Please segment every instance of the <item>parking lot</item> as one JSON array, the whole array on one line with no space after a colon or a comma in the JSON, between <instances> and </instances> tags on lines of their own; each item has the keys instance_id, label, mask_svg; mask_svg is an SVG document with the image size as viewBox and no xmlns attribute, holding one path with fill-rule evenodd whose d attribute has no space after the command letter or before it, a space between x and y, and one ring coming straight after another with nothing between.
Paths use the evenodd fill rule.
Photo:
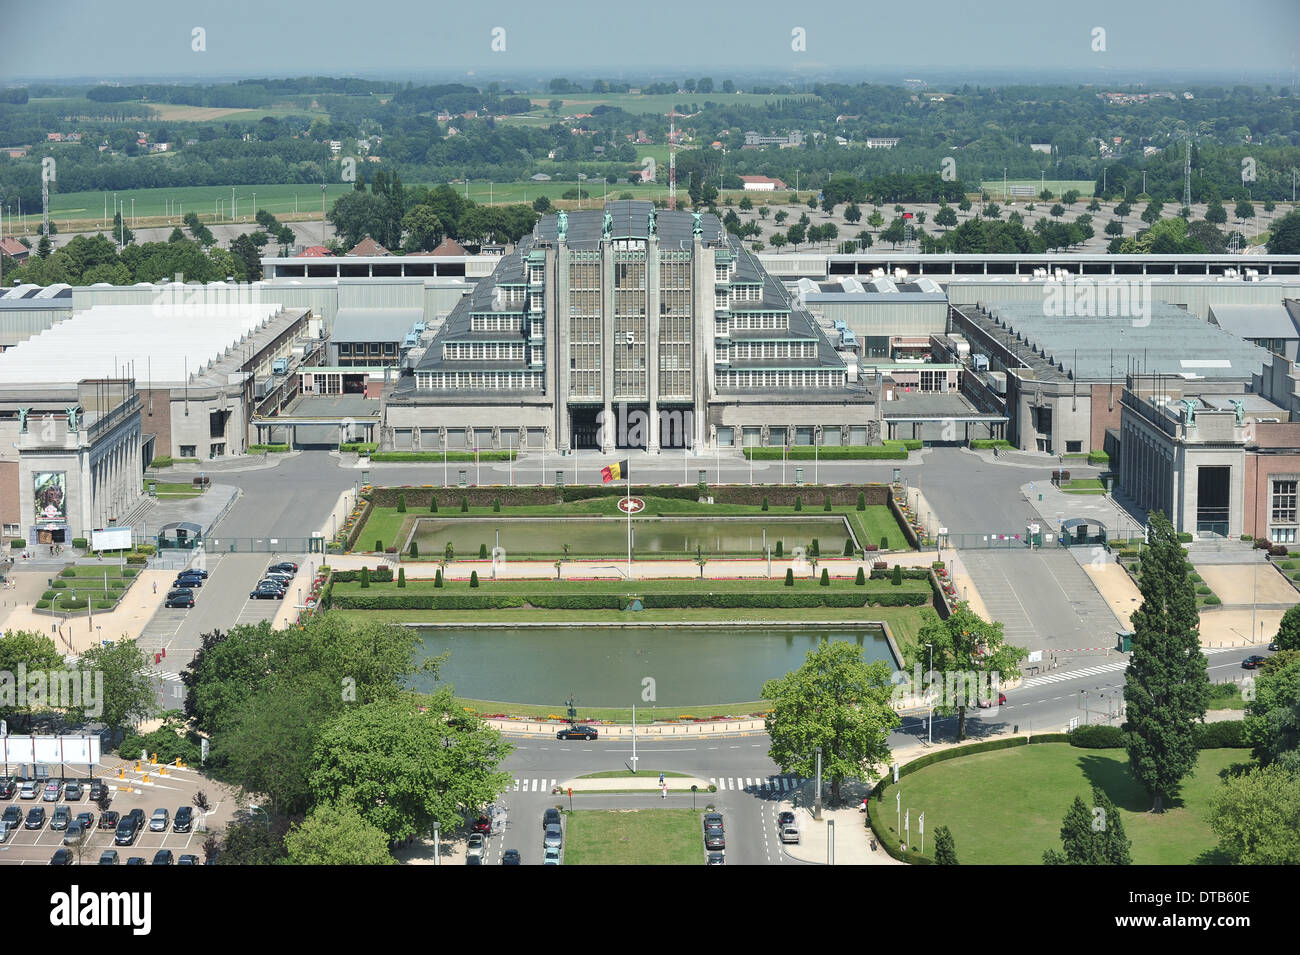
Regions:
<instances>
[{"instance_id":1,"label":"parking lot","mask_svg":"<svg viewBox=\"0 0 1300 955\"><path fill-rule=\"evenodd\" d=\"M63 847L64 832L53 830L50 824L56 808L65 805L74 819L82 812L94 813L95 827L79 849L73 849L73 864L96 864L104 850L116 849L121 865L134 855L150 864L159 849L172 850L174 862L186 854L197 856L200 864L204 861L203 844L209 832L223 830L239 809L228 790L188 768L164 767L143 765L137 773L135 765L113 758L109 767L99 766L93 774L66 767L67 776L50 776L62 782L76 779L82 783L81 799L66 800L61 785L58 801L44 802L40 790L35 800L20 799L17 792L11 799L0 800L0 810L14 806L21 809L24 820L0 846L0 865L48 865L55 851ZM87 797L91 780L102 780L108 785L110 808L124 818L133 808L142 810L146 821L130 846L115 846L115 829L100 829L101 810ZM195 794L201 789L211 805L206 817L195 808L190 833L177 833L172 828L177 809L192 804ZM169 816L167 832L149 832L149 821L156 809L167 809ZM29 810L38 806L46 809L46 819L39 830L23 828ZM120 767L125 778L116 777Z\"/></svg>"}]
</instances>

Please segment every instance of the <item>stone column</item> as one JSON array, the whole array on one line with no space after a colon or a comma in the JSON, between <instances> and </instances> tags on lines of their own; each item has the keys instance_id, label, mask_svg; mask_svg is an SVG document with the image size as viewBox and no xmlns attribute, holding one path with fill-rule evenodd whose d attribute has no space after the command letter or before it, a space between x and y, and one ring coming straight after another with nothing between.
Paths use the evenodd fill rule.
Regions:
<instances>
[{"instance_id":1,"label":"stone column","mask_svg":"<svg viewBox=\"0 0 1300 955\"><path fill-rule=\"evenodd\" d=\"M570 356L570 256L567 242L559 241L553 254L548 252L549 269L545 286L545 311L548 321L553 317L553 323L546 330L546 350L548 369L554 369L553 420L554 448L567 447L570 443L570 422L568 410L571 388L569 372Z\"/></svg>"},{"instance_id":2,"label":"stone column","mask_svg":"<svg viewBox=\"0 0 1300 955\"><path fill-rule=\"evenodd\" d=\"M661 437L659 429L658 399L659 391L660 295L659 242L657 236L650 236L647 241L646 274L647 344L646 348L648 413L646 450L651 454L659 454Z\"/></svg>"},{"instance_id":3,"label":"stone column","mask_svg":"<svg viewBox=\"0 0 1300 955\"><path fill-rule=\"evenodd\" d=\"M615 274L613 249L611 242L601 242L601 304L602 391L603 407L602 425L600 432L602 453L610 454L616 449L616 438L619 425L613 411L615 382L614 365L615 351L619 344L615 342L614 299L613 291Z\"/></svg>"}]
</instances>

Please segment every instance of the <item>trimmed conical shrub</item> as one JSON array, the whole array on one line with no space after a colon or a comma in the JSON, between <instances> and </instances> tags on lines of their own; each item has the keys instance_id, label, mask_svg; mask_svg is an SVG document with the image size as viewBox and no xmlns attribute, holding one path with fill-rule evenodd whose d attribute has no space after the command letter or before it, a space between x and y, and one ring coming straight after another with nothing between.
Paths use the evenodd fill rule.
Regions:
<instances>
[{"instance_id":1,"label":"trimmed conical shrub","mask_svg":"<svg viewBox=\"0 0 1300 955\"><path fill-rule=\"evenodd\" d=\"M469 507L468 500L467 496L462 496L460 509L462 513L468 512Z\"/></svg>"},{"instance_id":2,"label":"trimmed conical shrub","mask_svg":"<svg viewBox=\"0 0 1300 955\"><path fill-rule=\"evenodd\" d=\"M783 557L783 541L779 540L776 542L775 556L779 558Z\"/></svg>"},{"instance_id":3,"label":"trimmed conical shrub","mask_svg":"<svg viewBox=\"0 0 1300 955\"><path fill-rule=\"evenodd\" d=\"M406 588L406 581L404 568L399 568L396 586L399 588Z\"/></svg>"},{"instance_id":4,"label":"trimmed conical shrub","mask_svg":"<svg viewBox=\"0 0 1300 955\"><path fill-rule=\"evenodd\" d=\"M469 586L472 588L479 588L479 580L478 576L477 571L472 571Z\"/></svg>"},{"instance_id":5,"label":"trimmed conical shrub","mask_svg":"<svg viewBox=\"0 0 1300 955\"><path fill-rule=\"evenodd\" d=\"M794 587L794 577L792 568L787 568L785 576L784 585L788 587Z\"/></svg>"},{"instance_id":6,"label":"trimmed conical shrub","mask_svg":"<svg viewBox=\"0 0 1300 955\"><path fill-rule=\"evenodd\" d=\"M360 574L360 587L363 589L369 588L370 584L370 577L368 568L362 566Z\"/></svg>"},{"instance_id":7,"label":"trimmed conical shrub","mask_svg":"<svg viewBox=\"0 0 1300 955\"><path fill-rule=\"evenodd\" d=\"M406 506L406 501L405 494L403 493L398 495L397 506L397 513L405 513L407 509Z\"/></svg>"},{"instance_id":8,"label":"trimmed conical shrub","mask_svg":"<svg viewBox=\"0 0 1300 955\"><path fill-rule=\"evenodd\" d=\"M823 567L819 581L819 586L828 587L830 584L830 580L828 570Z\"/></svg>"},{"instance_id":9,"label":"trimmed conical shrub","mask_svg":"<svg viewBox=\"0 0 1300 955\"><path fill-rule=\"evenodd\" d=\"M409 554L412 559L417 559L419 555L418 543L413 539L410 546Z\"/></svg>"},{"instance_id":10,"label":"trimmed conical shrub","mask_svg":"<svg viewBox=\"0 0 1300 955\"><path fill-rule=\"evenodd\" d=\"M866 576L863 568L859 566L855 579L855 585L860 586L864 586L866 582Z\"/></svg>"},{"instance_id":11,"label":"trimmed conical shrub","mask_svg":"<svg viewBox=\"0 0 1300 955\"><path fill-rule=\"evenodd\" d=\"M865 496L864 492L859 491L856 508L859 511L864 511L866 506Z\"/></svg>"},{"instance_id":12,"label":"trimmed conical shrub","mask_svg":"<svg viewBox=\"0 0 1300 955\"><path fill-rule=\"evenodd\" d=\"M831 496L828 493L825 497L824 506L823 510L828 512L832 510Z\"/></svg>"},{"instance_id":13,"label":"trimmed conical shrub","mask_svg":"<svg viewBox=\"0 0 1300 955\"><path fill-rule=\"evenodd\" d=\"M853 555L853 543L851 539L846 539L843 549L842 556L849 557Z\"/></svg>"},{"instance_id":14,"label":"trimmed conical shrub","mask_svg":"<svg viewBox=\"0 0 1300 955\"><path fill-rule=\"evenodd\" d=\"M481 544L479 551L479 559L487 559L488 555L486 544Z\"/></svg>"},{"instance_id":15,"label":"trimmed conical shrub","mask_svg":"<svg viewBox=\"0 0 1300 955\"><path fill-rule=\"evenodd\" d=\"M795 502L794 509L797 513L802 511L802 496L797 496Z\"/></svg>"},{"instance_id":16,"label":"trimmed conical shrub","mask_svg":"<svg viewBox=\"0 0 1300 955\"><path fill-rule=\"evenodd\" d=\"M443 571L439 568L436 572L434 582L434 588L443 588L444 584Z\"/></svg>"},{"instance_id":17,"label":"trimmed conical shrub","mask_svg":"<svg viewBox=\"0 0 1300 955\"><path fill-rule=\"evenodd\" d=\"M431 495L431 500L429 509L431 513L438 513L438 500L436 496Z\"/></svg>"},{"instance_id":18,"label":"trimmed conical shrub","mask_svg":"<svg viewBox=\"0 0 1300 955\"><path fill-rule=\"evenodd\" d=\"M891 584L894 586L901 586L902 582L903 582L902 569L900 565L895 564L893 567L891 577Z\"/></svg>"},{"instance_id":19,"label":"trimmed conical shrub","mask_svg":"<svg viewBox=\"0 0 1300 955\"><path fill-rule=\"evenodd\" d=\"M493 506L493 511L499 513L501 509L500 499L494 499Z\"/></svg>"},{"instance_id":20,"label":"trimmed conical shrub","mask_svg":"<svg viewBox=\"0 0 1300 955\"><path fill-rule=\"evenodd\" d=\"M762 501L761 510L765 512L769 510L769 500L767 497L763 497Z\"/></svg>"}]
</instances>

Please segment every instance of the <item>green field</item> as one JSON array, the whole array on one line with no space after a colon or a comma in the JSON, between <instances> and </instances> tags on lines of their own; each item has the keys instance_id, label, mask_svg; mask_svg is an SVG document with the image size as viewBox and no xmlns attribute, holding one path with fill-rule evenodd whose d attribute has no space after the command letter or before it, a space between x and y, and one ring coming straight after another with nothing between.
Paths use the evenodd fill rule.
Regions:
<instances>
[{"instance_id":1,"label":"green field","mask_svg":"<svg viewBox=\"0 0 1300 955\"><path fill-rule=\"evenodd\" d=\"M906 549L906 538L889 507L882 505L869 506L858 512L853 505L837 505L829 513L823 510L815 492L810 492L801 512L790 506L772 506L764 513L760 505L712 504L644 496L646 515L660 515L712 517L719 516L798 516L812 518L840 515L847 517L860 545L877 544L885 536L893 549ZM502 520L514 517L618 516L617 498L609 496L592 498L563 505L504 506L498 514L489 506L472 506L464 513L459 510L459 498L453 488L439 494L439 518L492 517ZM410 505L404 514L393 507L373 507L356 541L357 547L366 550L377 539L390 546L395 541L405 541L409 530L407 523L421 517L433 516L426 509ZM825 552L820 557L831 558L842 555ZM557 548L554 557L563 556L562 550ZM426 553L425 558L438 556Z\"/></svg>"},{"instance_id":2,"label":"green field","mask_svg":"<svg viewBox=\"0 0 1300 955\"><path fill-rule=\"evenodd\" d=\"M1051 191L1058 198L1062 193L1071 189L1077 190L1084 199L1092 196L1095 183L1089 180L1048 180L1008 179L1005 186L1031 186L1034 190L1033 198L1016 196L1011 199L1016 202L1038 202L1038 194L1045 188ZM988 192L992 200L1001 200L1003 193L1003 181L990 179L982 182L982 191Z\"/></svg>"},{"instance_id":3,"label":"green field","mask_svg":"<svg viewBox=\"0 0 1300 955\"><path fill-rule=\"evenodd\" d=\"M1044 743L1017 747L943 761L901 778L899 784L886 788L883 801L872 801L872 814L883 837L898 839L895 791L902 791L902 810L911 810L913 843L920 846L915 822L920 811L926 814L926 855L933 853L933 833L942 824L952 829L958 860L965 865L1038 865L1046 849L1060 849L1060 822L1077 794L1091 806L1091 785L1101 785L1119 809L1126 834L1132 842L1132 862L1138 865L1218 864L1217 842L1204 815L1208 799L1222 784L1217 773L1231 764L1250 760L1248 750L1228 749L1201 750L1196 771L1185 780L1181 798L1165 814L1150 814L1151 800L1131 775L1124 749L1081 749L1065 743Z\"/></svg>"},{"instance_id":4,"label":"green field","mask_svg":"<svg viewBox=\"0 0 1300 955\"><path fill-rule=\"evenodd\" d=\"M651 95L623 93L595 94L563 94L556 96L530 96L531 101L540 108L533 115L549 116L548 104L553 97L562 100L561 115L574 115L578 112L590 112L595 106L606 105L619 108L633 114L651 114L664 117L677 105L689 108L693 103L703 107L705 102L738 106L761 106L784 100L800 100L813 98L813 94L764 94L738 93L726 94L716 90L708 94L683 92Z\"/></svg>"},{"instance_id":5,"label":"green field","mask_svg":"<svg viewBox=\"0 0 1300 955\"><path fill-rule=\"evenodd\" d=\"M51 219L104 221L106 201L108 225L104 228L112 227L113 196L125 204L128 227L134 201L134 216L138 220L166 217L168 222L180 223L184 212L195 211L206 224L230 222L232 186L196 186L128 190L113 192L90 191L50 194ZM253 198L256 194L256 206L278 216L293 216L296 207L301 215L319 217L321 194L320 186L308 183L284 185L246 185L233 187L241 223L252 223L254 214ZM330 205L341 196L353 189L350 183L328 185L327 201ZM40 216L24 216L34 228ZM217 201L221 201L221 217L217 218Z\"/></svg>"},{"instance_id":6,"label":"green field","mask_svg":"<svg viewBox=\"0 0 1300 955\"><path fill-rule=\"evenodd\" d=\"M605 811L585 810L568 813L564 862L569 865L702 865L705 861L701 812L683 810L615 810Z\"/></svg>"}]
</instances>

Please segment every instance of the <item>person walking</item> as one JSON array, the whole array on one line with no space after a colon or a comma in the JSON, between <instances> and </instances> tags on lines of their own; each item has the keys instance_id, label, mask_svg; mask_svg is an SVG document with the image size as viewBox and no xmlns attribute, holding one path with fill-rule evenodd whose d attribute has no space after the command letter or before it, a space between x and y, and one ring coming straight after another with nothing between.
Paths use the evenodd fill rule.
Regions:
<instances>
[{"instance_id":1,"label":"person walking","mask_svg":"<svg viewBox=\"0 0 1300 955\"><path fill-rule=\"evenodd\" d=\"M157 590L157 584L156 580L154 581L153 582L153 592L156 596Z\"/></svg>"}]
</instances>

